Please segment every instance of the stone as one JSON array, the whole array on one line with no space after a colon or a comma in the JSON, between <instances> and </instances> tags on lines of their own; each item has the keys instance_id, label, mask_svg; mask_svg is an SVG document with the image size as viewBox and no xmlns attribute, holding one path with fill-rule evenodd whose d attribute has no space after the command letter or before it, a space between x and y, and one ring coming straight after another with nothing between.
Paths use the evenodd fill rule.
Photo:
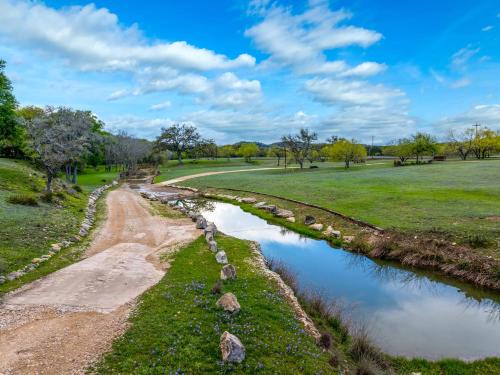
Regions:
<instances>
[{"instance_id":1,"label":"stone","mask_svg":"<svg viewBox=\"0 0 500 375\"><path fill-rule=\"evenodd\" d=\"M37 264L42 262L42 259L38 258L33 258L31 262L34 264Z\"/></svg>"},{"instance_id":2,"label":"stone","mask_svg":"<svg viewBox=\"0 0 500 375\"><path fill-rule=\"evenodd\" d=\"M0 276L0 285L5 283L6 282L6 278L4 276Z\"/></svg>"},{"instance_id":3,"label":"stone","mask_svg":"<svg viewBox=\"0 0 500 375\"><path fill-rule=\"evenodd\" d=\"M314 223L316 224L309 225L309 229L310 228L317 231L321 231L323 228L323 224L318 223Z\"/></svg>"},{"instance_id":4,"label":"stone","mask_svg":"<svg viewBox=\"0 0 500 375\"><path fill-rule=\"evenodd\" d=\"M220 347L223 361L227 362L231 362L240 363L245 359L245 348L237 336L236 336L226 331L221 335L220 342Z\"/></svg>"},{"instance_id":5,"label":"stone","mask_svg":"<svg viewBox=\"0 0 500 375\"><path fill-rule=\"evenodd\" d=\"M337 230L334 230L332 226L328 226L326 230L322 233L326 236L329 237L340 238L341 236L341 232Z\"/></svg>"},{"instance_id":6,"label":"stone","mask_svg":"<svg viewBox=\"0 0 500 375\"><path fill-rule=\"evenodd\" d=\"M255 203L258 201L255 198L251 197L245 197L247 198L242 198L241 201L242 203L253 204L251 203Z\"/></svg>"},{"instance_id":7,"label":"stone","mask_svg":"<svg viewBox=\"0 0 500 375\"><path fill-rule=\"evenodd\" d=\"M214 237L212 232L206 232L205 235L206 242L209 243L212 241L214 241Z\"/></svg>"},{"instance_id":8,"label":"stone","mask_svg":"<svg viewBox=\"0 0 500 375\"><path fill-rule=\"evenodd\" d=\"M267 206L262 206L261 208L274 214L275 213L277 212L277 207L274 205L265 205Z\"/></svg>"},{"instance_id":9,"label":"stone","mask_svg":"<svg viewBox=\"0 0 500 375\"><path fill-rule=\"evenodd\" d=\"M211 222L210 223L209 222L204 230L205 235L206 233L211 232L213 235L214 237L217 233L217 228L215 224Z\"/></svg>"},{"instance_id":10,"label":"stone","mask_svg":"<svg viewBox=\"0 0 500 375\"><path fill-rule=\"evenodd\" d=\"M311 225L316 223L316 219L312 216L308 215L307 214L304 221L305 225Z\"/></svg>"},{"instance_id":11,"label":"stone","mask_svg":"<svg viewBox=\"0 0 500 375\"><path fill-rule=\"evenodd\" d=\"M346 243L351 243L354 239L356 237L352 236L343 236L343 241Z\"/></svg>"},{"instance_id":12,"label":"stone","mask_svg":"<svg viewBox=\"0 0 500 375\"><path fill-rule=\"evenodd\" d=\"M255 208L261 208L265 206L266 204L266 202L259 202L255 204L252 206Z\"/></svg>"},{"instance_id":13,"label":"stone","mask_svg":"<svg viewBox=\"0 0 500 375\"><path fill-rule=\"evenodd\" d=\"M230 293L226 293L221 297L220 297L216 304L219 307L223 308L223 310L232 314L236 314L240 311L241 307L237 300L236 296L232 293L228 292Z\"/></svg>"},{"instance_id":14,"label":"stone","mask_svg":"<svg viewBox=\"0 0 500 375\"><path fill-rule=\"evenodd\" d=\"M209 247L210 251L215 252L213 253L217 253L218 249L217 242L213 240L209 242Z\"/></svg>"},{"instance_id":15,"label":"stone","mask_svg":"<svg viewBox=\"0 0 500 375\"><path fill-rule=\"evenodd\" d=\"M286 218L293 217L294 215L294 213L292 211L284 209L277 209L275 213L275 216L282 218Z\"/></svg>"},{"instance_id":16,"label":"stone","mask_svg":"<svg viewBox=\"0 0 500 375\"><path fill-rule=\"evenodd\" d=\"M295 223L296 220L295 217L287 217L286 220L290 222Z\"/></svg>"},{"instance_id":17,"label":"stone","mask_svg":"<svg viewBox=\"0 0 500 375\"><path fill-rule=\"evenodd\" d=\"M191 211L190 212L189 210L188 215L193 221L194 223L197 219L197 217L199 214L195 212Z\"/></svg>"},{"instance_id":18,"label":"stone","mask_svg":"<svg viewBox=\"0 0 500 375\"><path fill-rule=\"evenodd\" d=\"M51 247L52 250L56 251L60 251L61 249L61 244L59 244L55 243L57 244L52 244Z\"/></svg>"},{"instance_id":19,"label":"stone","mask_svg":"<svg viewBox=\"0 0 500 375\"><path fill-rule=\"evenodd\" d=\"M235 279L236 277L236 270L234 266L230 264L226 264L228 265L224 265L221 270L220 277L222 280Z\"/></svg>"},{"instance_id":20,"label":"stone","mask_svg":"<svg viewBox=\"0 0 500 375\"><path fill-rule=\"evenodd\" d=\"M202 216L201 215L197 217L196 222L196 228L199 229L205 229L207 225L207 223L206 219Z\"/></svg>"},{"instance_id":21,"label":"stone","mask_svg":"<svg viewBox=\"0 0 500 375\"><path fill-rule=\"evenodd\" d=\"M220 251L216 253L216 261L220 264L227 264L228 262L227 256L225 252L224 251Z\"/></svg>"}]
</instances>

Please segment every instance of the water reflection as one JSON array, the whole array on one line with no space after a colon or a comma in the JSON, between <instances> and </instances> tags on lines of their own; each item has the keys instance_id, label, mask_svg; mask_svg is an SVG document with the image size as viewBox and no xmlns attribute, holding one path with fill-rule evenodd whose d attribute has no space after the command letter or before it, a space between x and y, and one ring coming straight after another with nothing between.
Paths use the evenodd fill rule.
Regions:
<instances>
[{"instance_id":1,"label":"water reflection","mask_svg":"<svg viewBox=\"0 0 500 375\"><path fill-rule=\"evenodd\" d=\"M282 261L296 273L302 287L318 291L332 299L339 300L350 306L356 306L351 312L352 321L365 322L373 339L389 354L425 357L431 359L454 357L469 359L500 355L500 307L498 294L484 291L456 281L441 278L431 273L407 270L396 264L374 261L366 257L330 247L327 242L307 238L278 226L269 224L257 217L243 211L238 206L214 201L214 206L200 210L207 219L214 222L224 233L240 238L259 242L265 256Z\"/></svg>"}]
</instances>

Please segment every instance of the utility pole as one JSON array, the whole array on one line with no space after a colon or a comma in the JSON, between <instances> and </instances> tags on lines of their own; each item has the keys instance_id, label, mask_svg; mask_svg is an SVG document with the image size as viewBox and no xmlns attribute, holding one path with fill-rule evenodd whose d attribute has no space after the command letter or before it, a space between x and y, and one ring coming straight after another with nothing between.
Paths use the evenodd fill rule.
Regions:
<instances>
[{"instance_id":1,"label":"utility pole","mask_svg":"<svg viewBox=\"0 0 500 375\"><path fill-rule=\"evenodd\" d=\"M477 123L474 125L473 125L475 128L475 135L477 139L478 133L478 127L482 126L481 125Z\"/></svg>"}]
</instances>

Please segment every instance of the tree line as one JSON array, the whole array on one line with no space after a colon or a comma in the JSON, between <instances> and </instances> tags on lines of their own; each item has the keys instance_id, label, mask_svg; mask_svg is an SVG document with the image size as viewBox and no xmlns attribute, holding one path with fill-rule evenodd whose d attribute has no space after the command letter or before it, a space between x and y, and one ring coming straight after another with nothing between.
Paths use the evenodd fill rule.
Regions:
<instances>
[{"instance_id":1,"label":"tree line","mask_svg":"<svg viewBox=\"0 0 500 375\"><path fill-rule=\"evenodd\" d=\"M53 179L63 172L68 183L78 184L78 173L86 164L95 167L104 164L109 172L113 167L117 170L132 170L136 168L138 163L142 161L155 161L152 143L146 140L136 138L124 132L112 134L104 130L104 123L100 120L90 111L85 111L64 107L49 107L41 108L33 106L19 107L17 102L12 92L12 85L4 72L6 62L0 59L0 156L4 157L29 159L44 168L47 177L46 190L51 193Z\"/></svg>"}]
</instances>

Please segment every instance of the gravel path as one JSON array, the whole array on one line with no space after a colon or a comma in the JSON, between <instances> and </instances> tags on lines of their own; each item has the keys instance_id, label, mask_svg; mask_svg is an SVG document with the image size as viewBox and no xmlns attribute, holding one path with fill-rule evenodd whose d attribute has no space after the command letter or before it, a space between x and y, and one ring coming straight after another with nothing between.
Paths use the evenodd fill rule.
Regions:
<instances>
[{"instance_id":1,"label":"gravel path","mask_svg":"<svg viewBox=\"0 0 500 375\"><path fill-rule=\"evenodd\" d=\"M199 233L189 219L168 219L151 214L146 201L130 189L123 187L109 193L106 200L108 211L107 219L95 237L83 260L29 284L5 296L0 307L0 374L82 374L86 366L109 348L113 340L127 329L127 316L133 307L136 297L155 284L163 277L167 266L159 261L158 254L195 238Z\"/></svg>"}]
</instances>

